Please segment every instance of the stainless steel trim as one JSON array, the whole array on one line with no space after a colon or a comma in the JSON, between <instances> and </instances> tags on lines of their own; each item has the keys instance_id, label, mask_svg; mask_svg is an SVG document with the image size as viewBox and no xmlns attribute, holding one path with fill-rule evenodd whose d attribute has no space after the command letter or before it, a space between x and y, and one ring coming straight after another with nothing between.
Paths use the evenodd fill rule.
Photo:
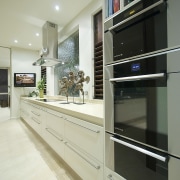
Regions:
<instances>
[{"instance_id":1,"label":"stainless steel trim","mask_svg":"<svg viewBox=\"0 0 180 180\"><path fill-rule=\"evenodd\" d=\"M111 136L110 139L113 141L121 144L137 151L152 157L164 162L166 162L167 158L167 157L162 156L158 154L152 152L142 148L126 142L115 138Z\"/></svg>"},{"instance_id":2,"label":"stainless steel trim","mask_svg":"<svg viewBox=\"0 0 180 180\"><path fill-rule=\"evenodd\" d=\"M41 122L36 119L33 117L32 116L32 120L38 124L41 124Z\"/></svg>"},{"instance_id":3,"label":"stainless steel trim","mask_svg":"<svg viewBox=\"0 0 180 180\"><path fill-rule=\"evenodd\" d=\"M134 1L122 8L124 9L120 10L112 15L106 19L105 19L104 23L105 23L111 20L116 16L120 14L135 4L136 4L141 1L143 0L137 0L135 1Z\"/></svg>"},{"instance_id":4,"label":"stainless steel trim","mask_svg":"<svg viewBox=\"0 0 180 180\"><path fill-rule=\"evenodd\" d=\"M40 116L40 114L33 111L31 111L34 115L39 116Z\"/></svg>"},{"instance_id":5,"label":"stainless steel trim","mask_svg":"<svg viewBox=\"0 0 180 180\"><path fill-rule=\"evenodd\" d=\"M64 119L71 123L86 129L96 133L100 133L100 131L99 130L95 130L84 126L82 125L80 125L71 121L66 118Z\"/></svg>"},{"instance_id":6,"label":"stainless steel trim","mask_svg":"<svg viewBox=\"0 0 180 180\"><path fill-rule=\"evenodd\" d=\"M146 59L152 57L161 55L166 54L173 52L180 51L180 46L176 46L168 48L167 48L160 50L154 51L149 53L141 54L143 55L138 55L133 57L127 58L120 60L115 61L115 62L113 61L104 65L106 66L107 66L107 67L121 64L129 62L138 61L136 60Z\"/></svg>"},{"instance_id":7,"label":"stainless steel trim","mask_svg":"<svg viewBox=\"0 0 180 180\"><path fill-rule=\"evenodd\" d=\"M47 110L48 113L57 117L62 118L64 117L62 116L60 116L48 111Z\"/></svg>"},{"instance_id":8,"label":"stainless steel trim","mask_svg":"<svg viewBox=\"0 0 180 180\"><path fill-rule=\"evenodd\" d=\"M71 149L71 150L77 154L88 163L93 167L97 169L100 169L100 165L97 165L93 163L88 159L83 156L81 152L79 152L72 146L67 142L65 142L65 145Z\"/></svg>"},{"instance_id":9,"label":"stainless steel trim","mask_svg":"<svg viewBox=\"0 0 180 180\"><path fill-rule=\"evenodd\" d=\"M54 136L56 138L61 141L63 141L63 139L57 135L56 136L56 131L52 130L54 129L49 128L45 128L47 132Z\"/></svg>"},{"instance_id":10,"label":"stainless steel trim","mask_svg":"<svg viewBox=\"0 0 180 180\"><path fill-rule=\"evenodd\" d=\"M155 3L152 5L146 8L139 12L134 15L133 15L128 18L113 26L108 29L110 32L112 31L119 26L127 22L140 15L156 7L164 2L165 1L161 0L159 1L156 3Z\"/></svg>"},{"instance_id":11,"label":"stainless steel trim","mask_svg":"<svg viewBox=\"0 0 180 180\"><path fill-rule=\"evenodd\" d=\"M150 74L146 75L132 76L128 77L114 78L109 79L110 82L117 82L132 81L139 80L154 79L161 78L165 77L165 73L158 73L156 74Z\"/></svg>"}]
</instances>

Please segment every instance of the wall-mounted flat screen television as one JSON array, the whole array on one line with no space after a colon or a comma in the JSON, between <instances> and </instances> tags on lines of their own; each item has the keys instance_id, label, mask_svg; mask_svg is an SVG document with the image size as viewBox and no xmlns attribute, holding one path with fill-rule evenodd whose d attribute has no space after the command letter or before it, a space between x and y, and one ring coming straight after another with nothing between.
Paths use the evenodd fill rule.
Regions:
<instances>
[{"instance_id":1,"label":"wall-mounted flat screen television","mask_svg":"<svg viewBox=\"0 0 180 180\"><path fill-rule=\"evenodd\" d=\"M14 73L14 87L36 87L36 73Z\"/></svg>"}]
</instances>

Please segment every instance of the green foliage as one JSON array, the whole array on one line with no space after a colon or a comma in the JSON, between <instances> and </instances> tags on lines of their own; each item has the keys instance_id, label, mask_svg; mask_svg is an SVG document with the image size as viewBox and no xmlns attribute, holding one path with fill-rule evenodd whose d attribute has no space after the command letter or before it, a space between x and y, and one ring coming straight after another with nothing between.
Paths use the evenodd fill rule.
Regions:
<instances>
[{"instance_id":1,"label":"green foliage","mask_svg":"<svg viewBox=\"0 0 180 180\"><path fill-rule=\"evenodd\" d=\"M38 92L34 91L33 91L31 92L30 92L28 97L37 97L38 96Z\"/></svg>"},{"instance_id":2,"label":"green foliage","mask_svg":"<svg viewBox=\"0 0 180 180\"><path fill-rule=\"evenodd\" d=\"M37 82L37 86L38 90L43 90L45 87L45 77L43 75L43 78Z\"/></svg>"}]
</instances>

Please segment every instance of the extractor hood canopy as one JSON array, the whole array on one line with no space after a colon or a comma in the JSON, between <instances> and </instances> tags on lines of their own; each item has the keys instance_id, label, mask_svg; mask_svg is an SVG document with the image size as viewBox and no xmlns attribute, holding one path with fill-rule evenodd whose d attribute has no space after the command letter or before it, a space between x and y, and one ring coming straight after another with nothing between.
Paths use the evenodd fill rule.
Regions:
<instances>
[{"instance_id":1,"label":"extractor hood canopy","mask_svg":"<svg viewBox=\"0 0 180 180\"><path fill-rule=\"evenodd\" d=\"M41 56L38 60L33 63L34 66L54 66L60 63L64 64L62 63L64 62L59 59L57 59L58 55L58 28L56 24L52 23L47 21L44 25L42 29L42 45L43 47L40 54Z\"/></svg>"}]
</instances>

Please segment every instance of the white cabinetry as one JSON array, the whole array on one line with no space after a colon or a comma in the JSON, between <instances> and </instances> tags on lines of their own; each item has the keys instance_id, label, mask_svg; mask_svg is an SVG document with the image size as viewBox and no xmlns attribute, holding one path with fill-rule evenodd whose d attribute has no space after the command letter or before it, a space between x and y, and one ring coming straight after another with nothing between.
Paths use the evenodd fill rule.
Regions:
<instances>
[{"instance_id":1,"label":"white cabinetry","mask_svg":"<svg viewBox=\"0 0 180 180\"><path fill-rule=\"evenodd\" d=\"M72 144L69 142L65 142L65 160L69 165L73 169L74 169L77 174L83 179L88 180L102 180L103 178L103 164L93 158L83 151L78 147L76 145Z\"/></svg>"},{"instance_id":2,"label":"white cabinetry","mask_svg":"<svg viewBox=\"0 0 180 180\"><path fill-rule=\"evenodd\" d=\"M43 120L45 119L44 112L45 114L45 109L40 106L32 104L33 103L29 103L25 101L21 101L21 109L20 116L41 136L42 136L42 128Z\"/></svg>"},{"instance_id":3,"label":"white cabinetry","mask_svg":"<svg viewBox=\"0 0 180 180\"><path fill-rule=\"evenodd\" d=\"M44 126L43 135L45 140L61 157L62 159L64 156L64 122L64 115L58 112L48 109L47 108L46 116L46 120L44 124Z\"/></svg>"},{"instance_id":4,"label":"white cabinetry","mask_svg":"<svg viewBox=\"0 0 180 180\"><path fill-rule=\"evenodd\" d=\"M29 125L30 120L31 108L29 107L31 107L29 103L25 101L21 101L20 107L21 107L20 111L20 115Z\"/></svg>"},{"instance_id":5,"label":"white cabinetry","mask_svg":"<svg viewBox=\"0 0 180 180\"><path fill-rule=\"evenodd\" d=\"M21 116L38 134L42 136L42 137L62 159L64 159L67 164L83 179L88 180L103 180L104 165L103 160L103 128L99 126L77 118L52 110L46 107L41 106L21 100Z\"/></svg>"},{"instance_id":6,"label":"white cabinetry","mask_svg":"<svg viewBox=\"0 0 180 180\"><path fill-rule=\"evenodd\" d=\"M84 179L99 179L97 180L103 179L103 131L102 127L93 124L73 117L69 116L66 115L65 120L65 136L66 140L65 145L65 161Z\"/></svg>"},{"instance_id":7,"label":"white cabinetry","mask_svg":"<svg viewBox=\"0 0 180 180\"><path fill-rule=\"evenodd\" d=\"M101 162L103 162L103 128L99 126L82 120L69 116L66 115L65 122L65 137L70 141L78 146L83 150L91 155Z\"/></svg>"},{"instance_id":8,"label":"white cabinetry","mask_svg":"<svg viewBox=\"0 0 180 180\"><path fill-rule=\"evenodd\" d=\"M34 130L40 135L42 136L42 125L44 118L44 114L45 112L42 107L32 104L31 107L31 125Z\"/></svg>"}]
</instances>

